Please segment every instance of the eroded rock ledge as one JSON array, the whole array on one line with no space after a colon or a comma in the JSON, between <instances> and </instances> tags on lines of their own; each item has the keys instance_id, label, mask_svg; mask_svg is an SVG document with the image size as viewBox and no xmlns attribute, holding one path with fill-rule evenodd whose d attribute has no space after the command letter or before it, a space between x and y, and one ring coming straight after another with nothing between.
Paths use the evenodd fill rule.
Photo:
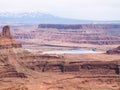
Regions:
<instances>
[{"instance_id":1,"label":"eroded rock ledge","mask_svg":"<svg viewBox=\"0 0 120 90\"><path fill-rule=\"evenodd\" d=\"M72 24L74 25L70 24L41 24L37 27L40 28L50 28L63 29L114 29L112 28L116 29L114 28L120 28L120 25L114 24L113 25L109 24Z\"/></svg>"},{"instance_id":2,"label":"eroded rock ledge","mask_svg":"<svg viewBox=\"0 0 120 90\"><path fill-rule=\"evenodd\" d=\"M22 65L30 69L40 72L61 72L65 73L68 72L72 72L70 73L76 72L82 75L90 75L88 74L93 75L120 75L120 62L118 61L76 61L70 62L72 61L67 61L67 62L61 59L65 59L63 57L51 56L47 56L49 57L45 56L46 57L41 56L29 56L27 57L20 57L23 59L25 58L26 60L27 61L21 60Z\"/></svg>"},{"instance_id":3,"label":"eroded rock ledge","mask_svg":"<svg viewBox=\"0 0 120 90\"><path fill-rule=\"evenodd\" d=\"M110 54L120 54L120 46L111 50L109 50L105 53Z\"/></svg>"}]
</instances>

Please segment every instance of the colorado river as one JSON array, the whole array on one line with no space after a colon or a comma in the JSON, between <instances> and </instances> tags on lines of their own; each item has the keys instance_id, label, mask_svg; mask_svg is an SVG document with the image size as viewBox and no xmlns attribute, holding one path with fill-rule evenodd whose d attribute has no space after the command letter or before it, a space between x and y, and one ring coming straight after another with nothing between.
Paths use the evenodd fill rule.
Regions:
<instances>
[{"instance_id":1,"label":"colorado river","mask_svg":"<svg viewBox=\"0 0 120 90\"><path fill-rule=\"evenodd\" d=\"M77 50L62 50L50 51L46 51L42 53L45 54L79 54L92 53L100 53L102 52L98 52L93 50L79 49Z\"/></svg>"}]
</instances>

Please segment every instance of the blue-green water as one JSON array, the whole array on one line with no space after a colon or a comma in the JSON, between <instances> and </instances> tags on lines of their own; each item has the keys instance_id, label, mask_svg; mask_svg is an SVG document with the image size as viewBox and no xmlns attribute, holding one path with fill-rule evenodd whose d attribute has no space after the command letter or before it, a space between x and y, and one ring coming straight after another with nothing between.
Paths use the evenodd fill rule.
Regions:
<instances>
[{"instance_id":1,"label":"blue-green water","mask_svg":"<svg viewBox=\"0 0 120 90\"><path fill-rule=\"evenodd\" d=\"M82 54L89 53L101 53L93 50L78 49L79 50L77 50L62 50L50 51L46 51L42 53L47 54L81 54L84 53Z\"/></svg>"}]
</instances>

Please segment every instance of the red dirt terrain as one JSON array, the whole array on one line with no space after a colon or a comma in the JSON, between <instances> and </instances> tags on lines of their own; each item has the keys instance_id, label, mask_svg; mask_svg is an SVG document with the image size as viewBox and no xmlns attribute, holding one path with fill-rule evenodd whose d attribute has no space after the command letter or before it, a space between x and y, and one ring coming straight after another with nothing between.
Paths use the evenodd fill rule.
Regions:
<instances>
[{"instance_id":1,"label":"red dirt terrain","mask_svg":"<svg viewBox=\"0 0 120 90\"><path fill-rule=\"evenodd\" d=\"M0 38L1 45L0 52L0 90L120 90L120 55L118 54L114 54L100 53L102 54L97 53L93 54L65 54L57 55L55 54L51 55L36 53L32 53L27 51L23 49L21 44L18 42L12 39L9 26L5 26L1 34ZM5 33L3 34L4 30L5 28ZM3 41L5 40L6 42Z\"/></svg>"}]
</instances>

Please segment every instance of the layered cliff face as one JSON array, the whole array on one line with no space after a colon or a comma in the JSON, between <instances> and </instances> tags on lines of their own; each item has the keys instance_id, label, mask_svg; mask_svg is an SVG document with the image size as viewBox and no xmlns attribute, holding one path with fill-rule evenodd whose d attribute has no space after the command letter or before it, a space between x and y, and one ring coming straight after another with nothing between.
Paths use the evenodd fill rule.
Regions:
<instances>
[{"instance_id":1,"label":"layered cliff face","mask_svg":"<svg viewBox=\"0 0 120 90\"><path fill-rule=\"evenodd\" d=\"M108 24L88 24L72 25L53 25L50 24L46 25L39 25L39 29L38 31L42 32L43 30L42 31L43 27L45 29L44 33L48 31L47 35L46 33L47 36L49 32L50 33L51 30L51 37L48 38L48 41L51 41L52 39L56 41L59 40L62 42L67 42L78 43L93 44L101 44L105 45L114 44L120 44L120 33L119 28L120 30L120 25ZM52 31L53 30L55 31ZM42 36L42 33L41 34Z\"/></svg>"},{"instance_id":2,"label":"layered cliff face","mask_svg":"<svg viewBox=\"0 0 120 90\"><path fill-rule=\"evenodd\" d=\"M49 28L62 29L117 29L118 28L119 30L120 26L120 25L116 24L75 24L71 25L67 24L63 25L65 24L41 24L37 27L40 28Z\"/></svg>"},{"instance_id":3,"label":"layered cliff face","mask_svg":"<svg viewBox=\"0 0 120 90\"><path fill-rule=\"evenodd\" d=\"M0 56L0 78L5 78L18 77L25 78L26 77L24 73L20 72L17 71L15 67L11 64L10 65L9 61L8 57L3 56L5 57Z\"/></svg>"},{"instance_id":4,"label":"layered cliff face","mask_svg":"<svg viewBox=\"0 0 120 90\"><path fill-rule=\"evenodd\" d=\"M39 28L34 28L37 29L29 32L14 32L14 38L19 40L20 41L24 44L32 44L28 41L30 40L34 40L33 43L34 44L39 45L37 44L52 43L69 43L86 44L90 44L107 45L120 44L120 25L118 24L84 24L72 25L56 24L41 24L37 27Z\"/></svg>"},{"instance_id":5,"label":"layered cliff face","mask_svg":"<svg viewBox=\"0 0 120 90\"><path fill-rule=\"evenodd\" d=\"M78 73L81 75L100 75L98 76L105 75L120 75L120 62L118 61L73 61L75 60L69 61L68 59L68 61L63 57L57 56L47 55L35 56L35 55L33 56L21 57L28 60L25 60L27 61L21 60L21 62L23 66L35 71L42 72L55 72L70 73L70 72L73 73L77 72Z\"/></svg>"}]
</instances>

